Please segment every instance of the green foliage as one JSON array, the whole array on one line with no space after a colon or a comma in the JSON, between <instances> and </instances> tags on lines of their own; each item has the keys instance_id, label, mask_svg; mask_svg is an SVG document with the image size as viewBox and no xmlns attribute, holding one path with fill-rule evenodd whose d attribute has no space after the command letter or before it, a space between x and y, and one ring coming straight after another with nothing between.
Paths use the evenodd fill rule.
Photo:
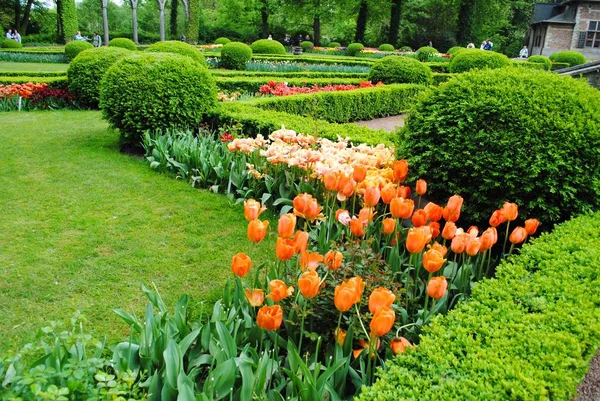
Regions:
<instances>
[{"instance_id":1,"label":"green foliage","mask_svg":"<svg viewBox=\"0 0 600 401\"><path fill-rule=\"evenodd\" d=\"M371 69L368 79L373 82L382 82L386 84L403 83L411 83L429 85L433 82L433 76L430 68L426 65L416 60L410 58L398 56L388 56L376 62Z\"/></svg>"},{"instance_id":2,"label":"green foliage","mask_svg":"<svg viewBox=\"0 0 600 401\"><path fill-rule=\"evenodd\" d=\"M206 60L204 56L200 52L197 48L189 44L179 41L164 41L160 42L157 42L150 46L146 51L149 52L164 52L173 53L190 57L201 65L206 66Z\"/></svg>"},{"instance_id":3,"label":"green foliage","mask_svg":"<svg viewBox=\"0 0 600 401\"><path fill-rule=\"evenodd\" d=\"M416 51L416 55L419 61L424 62L429 61L431 57L439 53L438 50L432 47L425 46L420 48Z\"/></svg>"},{"instance_id":4,"label":"green foliage","mask_svg":"<svg viewBox=\"0 0 600 401\"><path fill-rule=\"evenodd\" d=\"M252 58L253 53L251 48L247 45L243 43L239 42L231 42L224 45L221 51L220 63L223 68L237 70L244 70L247 62L249 62Z\"/></svg>"},{"instance_id":5,"label":"green foliage","mask_svg":"<svg viewBox=\"0 0 600 401\"><path fill-rule=\"evenodd\" d=\"M445 73L435 73L434 71L433 76L433 85L437 86L453 78L457 74Z\"/></svg>"},{"instance_id":6,"label":"green foliage","mask_svg":"<svg viewBox=\"0 0 600 401\"><path fill-rule=\"evenodd\" d=\"M455 46L448 49L446 53L450 55L453 55L463 51L467 49L466 48L461 46Z\"/></svg>"},{"instance_id":7,"label":"green foliage","mask_svg":"<svg viewBox=\"0 0 600 401\"><path fill-rule=\"evenodd\" d=\"M216 104L216 90L214 79L207 69L188 57L164 53L142 53L122 58L109 68L101 83L100 96L100 106L103 111L103 115L113 127L120 130L123 144L137 146L144 131L177 127L197 127L204 114L212 110Z\"/></svg>"},{"instance_id":8,"label":"green foliage","mask_svg":"<svg viewBox=\"0 0 600 401\"><path fill-rule=\"evenodd\" d=\"M196 43L199 39L200 23L200 19L201 7L200 0L189 0L189 17L187 22L186 33L187 40L192 43Z\"/></svg>"},{"instance_id":9,"label":"green foliage","mask_svg":"<svg viewBox=\"0 0 600 401\"><path fill-rule=\"evenodd\" d=\"M585 64L586 60L584 56L580 53L576 51L563 51L554 53L549 57L552 62L567 63L571 67L578 65Z\"/></svg>"},{"instance_id":10,"label":"green foliage","mask_svg":"<svg viewBox=\"0 0 600 401\"><path fill-rule=\"evenodd\" d=\"M329 47L341 47L341 44L338 42L330 42L329 45Z\"/></svg>"},{"instance_id":11,"label":"green foliage","mask_svg":"<svg viewBox=\"0 0 600 401\"><path fill-rule=\"evenodd\" d=\"M64 71L43 71L39 72L31 71L24 72L6 71L0 71L0 78L13 77L22 77L25 73L29 76L38 78L45 77L65 77L67 73Z\"/></svg>"},{"instance_id":12,"label":"green foliage","mask_svg":"<svg viewBox=\"0 0 600 401\"><path fill-rule=\"evenodd\" d=\"M303 72L270 72L267 77L277 77L300 78L333 78L337 79L342 78L359 78L366 79L368 74L366 73L329 72L301 71ZM263 71L247 71L225 70L211 70L211 74L217 77L248 77L263 78L267 76Z\"/></svg>"},{"instance_id":13,"label":"green foliage","mask_svg":"<svg viewBox=\"0 0 600 401\"><path fill-rule=\"evenodd\" d=\"M548 226L566 220L572 215L588 211L600 206L600 165L596 162L600 157L600 92L582 81L537 70L507 68L498 70L476 71L460 74L422 100L407 120L406 128L402 131L400 156L409 158L417 176L422 177L429 182L430 192L438 200L444 200L454 194L461 194L465 199L464 212L478 223L488 221L490 212L508 201L519 203L523 217L535 217Z\"/></svg>"},{"instance_id":14,"label":"green foliage","mask_svg":"<svg viewBox=\"0 0 600 401\"><path fill-rule=\"evenodd\" d=\"M535 55L530 57L527 59L527 62L532 63L541 64L543 65L545 70L550 70L552 67L552 62L548 57L539 55Z\"/></svg>"},{"instance_id":15,"label":"green foliage","mask_svg":"<svg viewBox=\"0 0 600 401\"><path fill-rule=\"evenodd\" d=\"M75 58L79 53L85 50L92 49L93 47L91 43L84 41L70 41L65 47L64 53L67 61L69 62Z\"/></svg>"},{"instance_id":16,"label":"green foliage","mask_svg":"<svg viewBox=\"0 0 600 401\"><path fill-rule=\"evenodd\" d=\"M100 47L83 51L70 63L68 71L69 91L75 95L79 103L91 108L97 108L99 104L100 90L100 82L107 70L119 59L129 54L129 50L118 47Z\"/></svg>"},{"instance_id":17,"label":"green foliage","mask_svg":"<svg viewBox=\"0 0 600 401\"><path fill-rule=\"evenodd\" d=\"M567 63L556 62L552 62L552 63L551 71L560 70L558 69L568 68L570 65Z\"/></svg>"},{"instance_id":18,"label":"green foliage","mask_svg":"<svg viewBox=\"0 0 600 401\"><path fill-rule=\"evenodd\" d=\"M225 37L218 37L214 42L214 44L220 44L224 45L230 42L231 42L231 40Z\"/></svg>"},{"instance_id":19,"label":"green foliage","mask_svg":"<svg viewBox=\"0 0 600 401\"><path fill-rule=\"evenodd\" d=\"M77 10L74 0L60 0L58 10L58 16L62 30L63 37L59 38L62 43L66 43L72 41L78 30Z\"/></svg>"},{"instance_id":20,"label":"green foliage","mask_svg":"<svg viewBox=\"0 0 600 401\"><path fill-rule=\"evenodd\" d=\"M352 43L347 46L347 55L350 56L355 56L363 50L364 50L364 45L360 43Z\"/></svg>"},{"instance_id":21,"label":"green foliage","mask_svg":"<svg viewBox=\"0 0 600 401\"><path fill-rule=\"evenodd\" d=\"M300 45L304 52L305 51L312 50L314 47L314 43L309 41L302 41Z\"/></svg>"},{"instance_id":22,"label":"green foliage","mask_svg":"<svg viewBox=\"0 0 600 401\"><path fill-rule=\"evenodd\" d=\"M131 51L137 51L137 47L135 43L131 40L127 38L114 38L109 41L108 46L119 47L124 48Z\"/></svg>"},{"instance_id":23,"label":"green foliage","mask_svg":"<svg viewBox=\"0 0 600 401\"><path fill-rule=\"evenodd\" d=\"M442 62L436 62L431 61L429 62L423 63L428 66L431 70L433 72L443 73L447 73L448 71L449 63L448 61Z\"/></svg>"},{"instance_id":24,"label":"green foliage","mask_svg":"<svg viewBox=\"0 0 600 401\"><path fill-rule=\"evenodd\" d=\"M372 401L418 399L424 401L483 400L501 400L508 399L537 400L546 399L567 400L575 398L578 385L589 368L589 363L600 343L600 295L595 289L600 283L597 272L597 261L600 256L600 233L597 222L600 214L580 217L560 226L551 234L545 235L522 248L521 254L503 263L497 270L497 279L486 281L476 287L470 300L462 303L445 317L435 319L423 336L416 352L409 351L388 364L387 372L380 371L380 378L372 388L366 388L358 401Z\"/></svg>"},{"instance_id":25,"label":"green foliage","mask_svg":"<svg viewBox=\"0 0 600 401\"><path fill-rule=\"evenodd\" d=\"M280 82L286 82L291 86L306 86L317 85L340 84L348 84L357 85L365 79L355 78L292 78L270 76L252 77L217 77L216 81L219 90L232 92L253 93L258 93L261 86L267 84L271 81Z\"/></svg>"},{"instance_id":26,"label":"green foliage","mask_svg":"<svg viewBox=\"0 0 600 401\"><path fill-rule=\"evenodd\" d=\"M510 65L510 60L504 55L499 53L477 49L468 49L455 55L450 62L449 70L453 73L459 73L468 71L474 69L482 69L486 68L495 69L505 67Z\"/></svg>"},{"instance_id":27,"label":"green foliage","mask_svg":"<svg viewBox=\"0 0 600 401\"><path fill-rule=\"evenodd\" d=\"M282 54L282 55L286 54L286 50L284 46L279 42L275 40L261 39L252 43L251 48L253 54Z\"/></svg>"},{"instance_id":28,"label":"green foliage","mask_svg":"<svg viewBox=\"0 0 600 401\"><path fill-rule=\"evenodd\" d=\"M390 52L394 51L395 50L393 45L389 44L381 44L378 49L381 51Z\"/></svg>"},{"instance_id":29,"label":"green foliage","mask_svg":"<svg viewBox=\"0 0 600 401\"><path fill-rule=\"evenodd\" d=\"M536 63L532 63L527 61L523 61L515 60L511 62L511 66L516 67L532 69L537 70L542 70L546 71L546 67L544 64Z\"/></svg>"},{"instance_id":30,"label":"green foliage","mask_svg":"<svg viewBox=\"0 0 600 401\"><path fill-rule=\"evenodd\" d=\"M251 102L261 108L294 114L301 115L316 109L318 117L332 123L344 123L402 114L410 109L420 95L425 91L425 87L418 85L387 85L382 87L359 89L349 91L327 92L320 92L309 94L264 98Z\"/></svg>"},{"instance_id":31,"label":"green foliage","mask_svg":"<svg viewBox=\"0 0 600 401\"><path fill-rule=\"evenodd\" d=\"M20 49L23 47L22 44L15 40L9 39L5 39L7 40L3 40L0 44L0 48L7 49Z\"/></svg>"}]
</instances>

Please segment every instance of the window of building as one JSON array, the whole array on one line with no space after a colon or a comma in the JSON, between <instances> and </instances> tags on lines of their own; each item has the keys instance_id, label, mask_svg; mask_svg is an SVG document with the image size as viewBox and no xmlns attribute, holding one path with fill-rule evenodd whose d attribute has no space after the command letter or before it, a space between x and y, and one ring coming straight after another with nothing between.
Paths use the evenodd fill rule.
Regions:
<instances>
[{"instance_id":1,"label":"window of building","mask_svg":"<svg viewBox=\"0 0 600 401\"><path fill-rule=\"evenodd\" d=\"M600 48L600 21L589 21L588 31L586 36L585 47Z\"/></svg>"}]
</instances>

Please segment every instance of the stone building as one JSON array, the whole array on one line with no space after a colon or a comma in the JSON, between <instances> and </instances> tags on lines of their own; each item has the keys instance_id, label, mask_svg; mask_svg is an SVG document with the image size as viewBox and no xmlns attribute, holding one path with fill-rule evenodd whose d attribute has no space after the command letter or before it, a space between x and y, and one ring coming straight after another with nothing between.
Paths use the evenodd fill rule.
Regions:
<instances>
[{"instance_id":1,"label":"stone building","mask_svg":"<svg viewBox=\"0 0 600 401\"><path fill-rule=\"evenodd\" d=\"M534 12L529 37L529 43L530 55L549 55L557 51L574 50L582 53L589 59L595 60L600 59L600 0L579 1L575 0L558 0L552 3L538 3L534 5Z\"/></svg>"}]
</instances>

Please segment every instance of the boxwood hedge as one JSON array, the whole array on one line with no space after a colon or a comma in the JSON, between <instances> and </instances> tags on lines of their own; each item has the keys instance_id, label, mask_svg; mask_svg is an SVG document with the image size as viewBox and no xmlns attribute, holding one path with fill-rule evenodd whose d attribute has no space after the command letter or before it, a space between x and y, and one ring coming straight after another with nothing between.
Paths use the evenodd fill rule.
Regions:
<instances>
[{"instance_id":1,"label":"boxwood hedge","mask_svg":"<svg viewBox=\"0 0 600 401\"><path fill-rule=\"evenodd\" d=\"M377 61L371 68L368 79L373 82L382 82L386 84L411 83L429 85L433 82L433 76L430 68L426 65L414 59L400 56L387 56Z\"/></svg>"},{"instance_id":2,"label":"boxwood hedge","mask_svg":"<svg viewBox=\"0 0 600 401\"><path fill-rule=\"evenodd\" d=\"M526 62L533 63L542 64L546 70L550 70L552 67L552 62L548 57L540 55L536 55L529 57Z\"/></svg>"},{"instance_id":3,"label":"boxwood hedge","mask_svg":"<svg viewBox=\"0 0 600 401\"><path fill-rule=\"evenodd\" d=\"M22 44L15 40L9 39L4 39L0 44L0 48L7 49L20 49L23 47Z\"/></svg>"},{"instance_id":4,"label":"boxwood hedge","mask_svg":"<svg viewBox=\"0 0 600 401\"><path fill-rule=\"evenodd\" d=\"M237 70L244 70L246 67L246 63L252 59L252 49L247 45L243 43L239 42L229 42L223 46L220 57L220 61L223 68Z\"/></svg>"},{"instance_id":5,"label":"boxwood hedge","mask_svg":"<svg viewBox=\"0 0 600 401\"><path fill-rule=\"evenodd\" d=\"M586 59L584 55L576 51L563 51L554 53L549 57L552 62L566 63L571 67L582 64L586 64Z\"/></svg>"},{"instance_id":6,"label":"boxwood hedge","mask_svg":"<svg viewBox=\"0 0 600 401\"><path fill-rule=\"evenodd\" d=\"M255 93L259 92L260 87L271 81L278 82L287 82L289 86L305 86L320 85L322 86L330 84L348 84L357 85L366 79L354 78L294 78L278 77L265 76L261 77L217 77L217 84L220 90L224 90L232 92Z\"/></svg>"},{"instance_id":7,"label":"boxwood hedge","mask_svg":"<svg viewBox=\"0 0 600 401\"><path fill-rule=\"evenodd\" d=\"M352 43L348 45L347 50L347 55L350 56L354 56L364 50L364 45L360 43Z\"/></svg>"},{"instance_id":8,"label":"boxwood hedge","mask_svg":"<svg viewBox=\"0 0 600 401\"><path fill-rule=\"evenodd\" d=\"M587 370L591 359L600 345L600 270L600 213L581 217L557 227L553 233L544 235L523 247L520 254L501 264L497 271L496 279L486 280L475 287L471 299L462 303L446 316L438 316L424 331L416 351L410 350L387 363L387 372L380 371L380 376L374 386L364 389L358 401L383 401L414 400L427 401L484 400L488 401L517 400L571 400L576 394L576 390Z\"/></svg>"},{"instance_id":9,"label":"boxwood hedge","mask_svg":"<svg viewBox=\"0 0 600 401\"><path fill-rule=\"evenodd\" d=\"M473 69L479 69L488 68L492 69L505 67L511 64L507 56L499 53L477 49L469 49L455 54L452 58L449 67L449 71L453 73L458 73L472 70Z\"/></svg>"},{"instance_id":10,"label":"boxwood hedge","mask_svg":"<svg viewBox=\"0 0 600 401\"><path fill-rule=\"evenodd\" d=\"M260 39L252 43L251 48L253 54L286 54L286 50L284 46L279 42L275 40L264 39Z\"/></svg>"},{"instance_id":11,"label":"boxwood hedge","mask_svg":"<svg viewBox=\"0 0 600 401\"><path fill-rule=\"evenodd\" d=\"M196 61L200 64L206 66L206 60L205 58L196 47L184 42L180 41L160 41L162 42L157 42L148 47L147 52L166 52L178 54L190 57Z\"/></svg>"},{"instance_id":12,"label":"boxwood hedge","mask_svg":"<svg viewBox=\"0 0 600 401\"><path fill-rule=\"evenodd\" d=\"M127 38L115 38L111 40L110 40L108 44L108 46L119 47L127 49L131 51L137 51L137 47L135 43L131 40Z\"/></svg>"},{"instance_id":13,"label":"boxwood hedge","mask_svg":"<svg viewBox=\"0 0 600 401\"><path fill-rule=\"evenodd\" d=\"M392 52L395 50L393 45L389 44L381 44L378 49L378 50L388 52Z\"/></svg>"},{"instance_id":14,"label":"boxwood hedge","mask_svg":"<svg viewBox=\"0 0 600 401\"><path fill-rule=\"evenodd\" d=\"M71 41L65 45L64 53L66 58L69 62L72 60L81 52L88 49L92 49L93 47L91 43L84 41Z\"/></svg>"}]
</instances>

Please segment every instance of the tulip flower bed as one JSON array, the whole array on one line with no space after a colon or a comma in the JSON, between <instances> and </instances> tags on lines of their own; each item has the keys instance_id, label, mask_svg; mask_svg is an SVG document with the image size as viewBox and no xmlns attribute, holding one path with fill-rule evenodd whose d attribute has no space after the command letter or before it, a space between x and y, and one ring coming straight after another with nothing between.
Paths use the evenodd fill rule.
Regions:
<instances>
[{"instance_id":1,"label":"tulip flower bed","mask_svg":"<svg viewBox=\"0 0 600 401\"><path fill-rule=\"evenodd\" d=\"M286 96L300 94L305 94L321 92L327 92L346 91L363 88L369 88L383 86L383 83L380 82L374 85L369 81L362 81L357 85L334 85L330 84L325 86L314 85L310 86L288 86L286 82L282 82L270 81L269 83L260 87L259 92L264 95L282 96Z\"/></svg>"},{"instance_id":2,"label":"tulip flower bed","mask_svg":"<svg viewBox=\"0 0 600 401\"><path fill-rule=\"evenodd\" d=\"M46 83L35 83L29 82L21 84L0 85L0 111L27 110L52 109L66 108L72 106L73 101L73 97L67 90L50 88Z\"/></svg>"}]
</instances>

